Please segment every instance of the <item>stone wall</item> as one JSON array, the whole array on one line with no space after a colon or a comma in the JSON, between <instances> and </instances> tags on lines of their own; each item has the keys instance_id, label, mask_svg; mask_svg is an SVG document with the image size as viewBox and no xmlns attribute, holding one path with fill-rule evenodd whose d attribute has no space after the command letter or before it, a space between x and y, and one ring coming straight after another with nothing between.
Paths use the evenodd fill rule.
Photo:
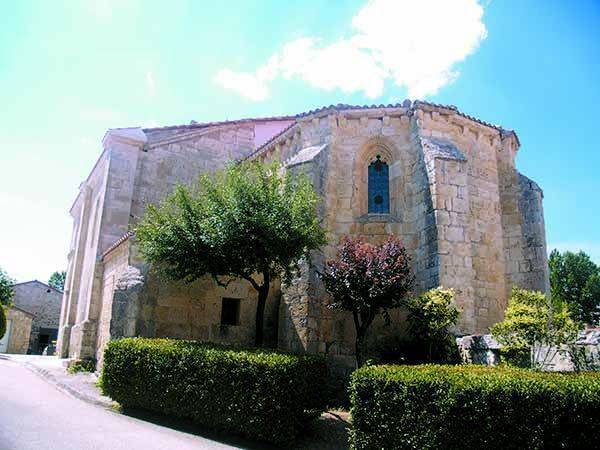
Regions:
<instances>
[{"instance_id":1,"label":"stone wall","mask_svg":"<svg viewBox=\"0 0 600 450\"><path fill-rule=\"evenodd\" d=\"M10 307L5 310L7 321L11 321L10 330L7 329L7 333L10 333L8 339L7 353L14 354L26 354L28 351L33 319L33 315L25 311L15 307Z\"/></svg>"},{"instance_id":2,"label":"stone wall","mask_svg":"<svg viewBox=\"0 0 600 450\"><path fill-rule=\"evenodd\" d=\"M71 209L74 223L60 327L58 350L59 355L81 358L96 357L108 338L107 318L111 306L104 303L110 296L114 273L104 274L103 254L136 223L143 214L147 204L160 202L177 184L195 181L201 173L212 172L224 166L228 161L245 156L253 150L256 138L264 142L266 133L274 133L288 125L290 121L274 119L261 121L251 120L203 126L170 127L151 129L127 128L110 130L103 140L104 150L88 177L81 186L79 194Z\"/></svg>"},{"instance_id":3,"label":"stone wall","mask_svg":"<svg viewBox=\"0 0 600 450\"><path fill-rule=\"evenodd\" d=\"M415 114L419 123L420 135L454 146L464 158L464 162L446 162L448 172L446 178L451 180L443 190L445 206L441 208L442 214L449 213L450 223L446 229L438 223L438 234L441 262L440 285L456 288L457 304L461 312L458 330L464 334L483 331L502 318L506 303L507 293L504 276L505 262L503 247L503 232L500 209L500 197L497 155L501 148L500 133L495 129L464 117L451 110L446 110L424 105L417 107Z\"/></svg>"},{"instance_id":4,"label":"stone wall","mask_svg":"<svg viewBox=\"0 0 600 450\"><path fill-rule=\"evenodd\" d=\"M140 157L135 177L134 193L131 202L131 212L133 224L143 216L147 204L157 204L179 184L189 184L197 181L201 173L213 173L232 160L237 160L249 154L255 147L255 128L260 125L252 121L178 132L159 129L145 131L148 140ZM276 131L290 122L266 123L268 130ZM261 133L257 138L264 139Z\"/></svg>"},{"instance_id":5,"label":"stone wall","mask_svg":"<svg viewBox=\"0 0 600 450\"><path fill-rule=\"evenodd\" d=\"M30 282L20 283L13 286L15 294L14 299L14 305L34 315L30 334L28 352L35 354L41 354L44 349L38 345L39 334L43 333L49 336L48 344L52 341L56 339L59 326L61 304L62 300L62 292L36 280Z\"/></svg>"},{"instance_id":6,"label":"stone wall","mask_svg":"<svg viewBox=\"0 0 600 450\"><path fill-rule=\"evenodd\" d=\"M530 288L535 284L527 279L546 280L548 275L533 269L545 267L545 252L541 245L544 233L540 191L520 179L513 163L518 143L514 134L458 114L456 110L419 104L412 107L327 112L304 119L257 153L261 159L279 158L288 167L302 160L302 170L310 175L324 199L319 211L327 232L328 245L312 256L312 265L307 265L292 286L283 289L279 345L288 350L327 353L330 357L348 361L353 352L354 327L349 314L330 311L327 307L328 299L315 272L324 260L335 255L336 245L344 235L362 236L372 242L380 242L391 233L401 237L412 257L417 292L439 285L455 288L457 305L461 313L457 333L485 332L493 324L502 319L510 287L515 284ZM366 170L370 161L377 153L390 167L390 215L371 215L366 212ZM372 342L405 333L404 311L396 311L392 316L393 325L387 328L381 320L374 324L370 338ZM528 277L514 277L509 270L520 257L515 248L535 259L535 265L518 265L517 272Z\"/></svg>"},{"instance_id":7,"label":"stone wall","mask_svg":"<svg viewBox=\"0 0 600 450\"><path fill-rule=\"evenodd\" d=\"M519 209L521 217L523 242L523 258L519 266L521 276L519 282L520 287L549 293L549 270L547 260L547 251L545 233L545 227L543 211L543 192L535 182L519 173Z\"/></svg>"},{"instance_id":8,"label":"stone wall","mask_svg":"<svg viewBox=\"0 0 600 450\"><path fill-rule=\"evenodd\" d=\"M131 237L124 241L109 252L103 259L104 267L103 298L95 351L98 367L102 366L103 352L109 340L129 336L161 337L237 344L252 346L254 342L257 294L248 282L241 280L232 282L227 288L220 287L209 276L192 283L176 282L163 278L142 261L134 241ZM279 309L280 288L277 279L273 284L265 312L265 344L274 347L277 341L277 317ZM221 325L222 298L240 299L239 325Z\"/></svg>"},{"instance_id":9,"label":"stone wall","mask_svg":"<svg viewBox=\"0 0 600 450\"><path fill-rule=\"evenodd\" d=\"M95 350L95 357L101 367L104 349L111 338L110 330L111 326L113 302L114 293L117 288L117 283L128 268L129 264L129 242L125 241L120 245L105 256L102 261L104 268L103 273L101 310L99 318L96 347Z\"/></svg>"}]
</instances>

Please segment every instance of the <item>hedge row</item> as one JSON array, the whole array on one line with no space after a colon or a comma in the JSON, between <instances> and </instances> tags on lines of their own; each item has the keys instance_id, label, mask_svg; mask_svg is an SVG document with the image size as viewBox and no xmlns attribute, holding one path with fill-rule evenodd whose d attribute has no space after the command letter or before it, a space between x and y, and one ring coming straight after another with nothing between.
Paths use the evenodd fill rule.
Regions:
<instances>
[{"instance_id":1,"label":"hedge row","mask_svg":"<svg viewBox=\"0 0 600 450\"><path fill-rule=\"evenodd\" d=\"M297 356L256 349L248 350L181 340L127 338L110 342L105 352L101 383L104 393L127 408L143 409L168 415L189 418L206 427L235 433L256 439L279 443L287 442L294 438L307 421L324 410L326 399L327 369L324 359L312 356Z\"/></svg>"},{"instance_id":2,"label":"hedge row","mask_svg":"<svg viewBox=\"0 0 600 450\"><path fill-rule=\"evenodd\" d=\"M590 449L600 432L600 374L581 374L537 373L521 369L495 368L476 366L430 366L380 366L364 367L353 374L350 387L353 424L350 440L354 449L463 449L467 448L504 449Z\"/></svg>"}]
</instances>

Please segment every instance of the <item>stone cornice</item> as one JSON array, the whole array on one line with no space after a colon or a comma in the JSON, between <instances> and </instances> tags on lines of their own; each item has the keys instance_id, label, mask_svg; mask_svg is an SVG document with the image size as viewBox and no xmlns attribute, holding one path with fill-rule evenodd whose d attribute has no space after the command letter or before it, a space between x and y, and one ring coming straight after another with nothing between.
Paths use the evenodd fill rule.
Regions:
<instances>
[{"instance_id":1,"label":"stone cornice","mask_svg":"<svg viewBox=\"0 0 600 450\"><path fill-rule=\"evenodd\" d=\"M245 122L233 122L220 125L216 125L203 128L193 129L189 132L167 137L166 138L157 140L147 144L143 147L146 150L150 149L195 138L218 131L233 129L239 127L240 123L247 123Z\"/></svg>"},{"instance_id":2,"label":"stone cornice","mask_svg":"<svg viewBox=\"0 0 600 450\"><path fill-rule=\"evenodd\" d=\"M401 104L361 106L339 104L321 108L297 115L295 123L272 138L244 159L253 159L268 152L288 139L290 135L300 129L298 125L317 121L325 117L331 116L335 127L343 120L383 119L393 117L415 117L422 120L425 114L429 114L434 121L439 117L443 117L451 122L463 127L463 130L474 129L479 136L487 136L492 140L496 138L500 140L514 139L516 150L520 146L520 142L515 132L481 120L462 112L452 105L444 105L421 101L411 102L406 100Z\"/></svg>"},{"instance_id":3,"label":"stone cornice","mask_svg":"<svg viewBox=\"0 0 600 450\"><path fill-rule=\"evenodd\" d=\"M147 137L141 128L137 127L132 128L125 128L109 129L106 133L102 141L103 146L105 149L116 143L134 146L141 148L147 141Z\"/></svg>"}]
</instances>

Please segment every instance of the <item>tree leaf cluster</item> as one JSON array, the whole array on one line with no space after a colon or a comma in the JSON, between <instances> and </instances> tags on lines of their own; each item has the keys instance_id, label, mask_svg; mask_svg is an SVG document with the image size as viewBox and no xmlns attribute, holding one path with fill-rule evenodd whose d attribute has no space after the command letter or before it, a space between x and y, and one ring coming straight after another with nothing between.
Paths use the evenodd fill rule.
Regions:
<instances>
[{"instance_id":1,"label":"tree leaf cluster","mask_svg":"<svg viewBox=\"0 0 600 450\"><path fill-rule=\"evenodd\" d=\"M456 325L459 316L459 312L454 304L454 290L441 287L428 290L421 295L410 299L407 304L408 310L408 321L411 338L414 342L420 344L426 351L427 360L432 361L434 350L441 351L449 347L456 347L449 333L449 328Z\"/></svg>"},{"instance_id":2,"label":"tree leaf cluster","mask_svg":"<svg viewBox=\"0 0 600 450\"><path fill-rule=\"evenodd\" d=\"M340 244L337 257L326 262L320 276L331 299L330 308L341 309L352 312L357 335L355 348L358 366L362 365L362 346L367 330L377 315L381 312L389 323L388 310L403 305L415 281L410 268L410 258L400 239L391 235L382 245L373 245L360 238L345 237Z\"/></svg>"},{"instance_id":3,"label":"tree leaf cluster","mask_svg":"<svg viewBox=\"0 0 600 450\"><path fill-rule=\"evenodd\" d=\"M48 285L58 290L63 291L66 278L66 271L56 271L51 274L51 275L48 281Z\"/></svg>"},{"instance_id":4,"label":"tree leaf cluster","mask_svg":"<svg viewBox=\"0 0 600 450\"><path fill-rule=\"evenodd\" d=\"M511 293L504 320L494 325L491 329L492 333L497 340L506 347L507 351L516 351L520 349L528 349L530 353L530 367L535 368L542 368L564 344L572 343L576 338L580 325L573 319L566 304L552 302L541 292L520 289L515 287Z\"/></svg>"},{"instance_id":5,"label":"tree leaf cluster","mask_svg":"<svg viewBox=\"0 0 600 450\"><path fill-rule=\"evenodd\" d=\"M230 166L214 175L203 175L194 187L179 186L160 206L149 205L145 216L135 230L143 255L171 278L192 281L208 273L221 283L227 283L226 277L241 277L258 287L253 275L257 273L267 273L271 276L283 274L288 281L302 256L307 257L310 251L321 246L325 241L315 210L318 198L308 178L302 175L280 174L276 163L247 162Z\"/></svg>"},{"instance_id":6,"label":"tree leaf cluster","mask_svg":"<svg viewBox=\"0 0 600 450\"><path fill-rule=\"evenodd\" d=\"M0 304L5 305L10 305L14 296L13 284L14 285L16 280L12 279L0 266Z\"/></svg>"},{"instance_id":7,"label":"tree leaf cluster","mask_svg":"<svg viewBox=\"0 0 600 450\"><path fill-rule=\"evenodd\" d=\"M600 268L590 258L587 254L581 251L576 253L568 251L561 253L554 249L549 256L550 284L551 294L553 301L565 302L575 319L581 322L591 324L598 323L600 300Z\"/></svg>"}]
</instances>

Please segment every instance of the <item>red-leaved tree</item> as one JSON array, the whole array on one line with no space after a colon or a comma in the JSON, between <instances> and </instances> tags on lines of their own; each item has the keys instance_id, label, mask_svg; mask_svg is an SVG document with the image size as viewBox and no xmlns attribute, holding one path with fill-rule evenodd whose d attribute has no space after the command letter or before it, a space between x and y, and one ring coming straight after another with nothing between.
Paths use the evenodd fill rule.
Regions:
<instances>
[{"instance_id":1,"label":"red-leaved tree","mask_svg":"<svg viewBox=\"0 0 600 450\"><path fill-rule=\"evenodd\" d=\"M330 307L352 312L356 329L355 353L358 367L363 365L362 348L367 331L377 314L382 313L389 323L388 310L402 305L413 286L414 280L410 268L410 259L400 239L391 235L386 242L380 245L372 245L360 239L344 238L339 246L337 258L326 262L323 270L320 275L326 289L333 299Z\"/></svg>"}]
</instances>

